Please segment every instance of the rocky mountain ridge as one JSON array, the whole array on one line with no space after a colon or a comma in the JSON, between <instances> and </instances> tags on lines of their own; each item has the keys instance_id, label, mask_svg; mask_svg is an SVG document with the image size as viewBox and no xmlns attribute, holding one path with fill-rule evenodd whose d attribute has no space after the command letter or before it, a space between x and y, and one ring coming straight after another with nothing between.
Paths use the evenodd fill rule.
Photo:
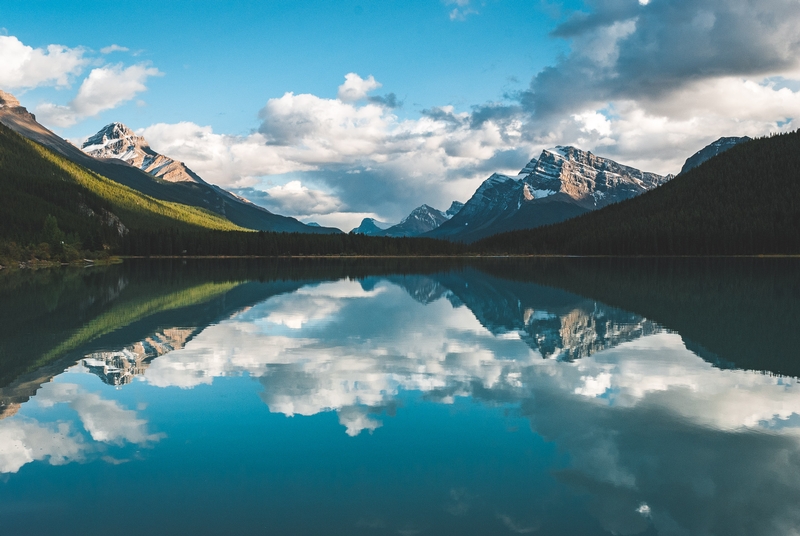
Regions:
<instances>
[{"instance_id":1,"label":"rocky mountain ridge","mask_svg":"<svg viewBox=\"0 0 800 536\"><path fill-rule=\"evenodd\" d=\"M710 159L722 153L743 142L751 141L753 139L747 136L741 137L722 137L702 149L687 159L680 172L680 175L696 167Z\"/></svg>"},{"instance_id":2,"label":"rocky mountain ridge","mask_svg":"<svg viewBox=\"0 0 800 536\"><path fill-rule=\"evenodd\" d=\"M158 178L170 182L194 182L208 184L183 164L154 151L143 137L137 135L125 125L120 123L110 123L82 144L81 149L87 154L96 158L105 159L113 158L121 160Z\"/></svg>"},{"instance_id":3,"label":"rocky mountain ridge","mask_svg":"<svg viewBox=\"0 0 800 536\"><path fill-rule=\"evenodd\" d=\"M673 178L642 171L573 147L559 146L542 152L539 158L531 160L515 177L496 173L483 182L459 213L425 236L470 242L497 233L511 230L530 228L562 221L589 211L636 196L660 185Z\"/></svg>"},{"instance_id":4,"label":"rocky mountain ridge","mask_svg":"<svg viewBox=\"0 0 800 536\"><path fill-rule=\"evenodd\" d=\"M358 227L354 228L351 232L373 236L406 237L418 236L437 228L456 214L463 208L464 204L457 201L453 201L447 211L441 211L425 204L416 208L398 224L390 225L383 223L371 218L365 218Z\"/></svg>"}]
</instances>

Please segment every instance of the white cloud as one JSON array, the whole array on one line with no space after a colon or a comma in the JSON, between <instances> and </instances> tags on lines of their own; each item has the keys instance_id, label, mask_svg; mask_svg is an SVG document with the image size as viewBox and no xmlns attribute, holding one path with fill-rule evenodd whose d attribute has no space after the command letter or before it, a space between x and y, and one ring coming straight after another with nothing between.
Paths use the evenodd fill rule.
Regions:
<instances>
[{"instance_id":1,"label":"white cloud","mask_svg":"<svg viewBox=\"0 0 800 536\"><path fill-rule=\"evenodd\" d=\"M286 93L281 97L270 99L259 113L262 122L258 132L243 136L228 136L213 132L212 128L191 123L157 124L139 131L157 151L182 161L208 181L229 188L258 187L263 191L271 186L263 179L268 176L298 173L289 180L300 180L300 188L282 186L273 192L268 208L282 214L314 219L322 223L355 227L364 213L382 220L398 221L423 202L444 209L455 199L465 201L483 179L495 170L515 172L529 160L533 147L521 137L519 121L486 120L477 126L470 125L470 113L456 113L450 106L438 109L417 119L401 119L388 108L374 102L348 102L305 94ZM517 151L512 158L498 160L498 156ZM301 206L303 197L308 198L309 206Z\"/></svg>"},{"instance_id":2,"label":"white cloud","mask_svg":"<svg viewBox=\"0 0 800 536\"><path fill-rule=\"evenodd\" d=\"M346 427L346 432L348 436L355 437L365 430L371 433L382 426L382 423L369 415L366 408L356 406L341 408L338 412L338 416L340 424Z\"/></svg>"},{"instance_id":3,"label":"white cloud","mask_svg":"<svg viewBox=\"0 0 800 536\"><path fill-rule=\"evenodd\" d=\"M10 419L0 422L0 473L16 473L22 466L34 461L47 459L51 465L62 465L70 462L83 460L86 446L81 436L75 433L67 423L56 423L52 425L44 425L32 420Z\"/></svg>"},{"instance_id":4,"label":"white cloud","mask_svg":"<svg viewBox=\"0 0 800 536\"><path fill-rule=\"evenodd\" d=\"M343 102L355 102L366 98L369 92L382 86L383 85L376 81L371 74L367 79L362 79L357 73L348 73L345 77L345 82L338 87L337 98Z\"/></svg>"},{"instance_id":5,"label":"white cloud","mask_svg":"<svg viewBox=\"0 0 800 536\"><path fill-rule=\"evenodd\" d=\"M752 137L798 128L800 91L795 91L800 80L799 39L796 30L800 14L792 0L766 0L754 3L746 0L712 0L624 3L603 0L591 3L589 12L577 12L555 30L554 35L569 40L571 52L534 77L528 90L520 95L519 104L525 135L533 142L571 144L646 170L665 174L677 172L687 157L721 136L748 135Z\"/></svg>"},{"instance_id":6,"label":"white cloud","mask_svg":"<svg viewBox=\"0 0 800 536\"><path fill-rule=\"evenodd\" d=\"M314 169L313 165L291 160L283 149L267 145L267 141L262 134L257 133L246 136L232 136L214 133L211 126L200 126L190 122L182 122L174 124L159 123L140 130L137 133L145 137L154 149L173 158L184 162L207 181L227 187L249 187L260 183L259 176L284 174L290 172Z\"/></svg>"},{"instance_id":7,"label":"white cloud","mask_svg":"<svg viewBox=\"0 0 800 536\"><path fill-rule=\"evenodd\" d=\"M456 21L454 20L462 21L466 19L468 15L479 13L475 9L470 6L470 0L445 0L445 5L453 5L457 6L449 12L449 17L451 21Z\"/></svg>"},{"instance_id":8,"label":"white cloud","mask_svg":"<svg viewBox=\"0 0 800 536\"><path fill-rule=\"evenodd\" d=\"M116 401L103 399L97 393L87 393L77 384L51 382L43 385L34 400L41 408L50 408L59 404L67 404L76 411L81 424L91 437L91 441L87 441L74 424L67 422L44 423L31 419L22 418L18 415L0 422L0 473L16 473L23 465L36 461L46 460L52 465L62 465L67 463L83 461L89 453L99 451L92 441L120 445L129 443L141 445L159 440L162 435L148 433L146 420L138 417L136 411L123 408ZM119 463L116 459L105 456L106 460Z\"/></svg>"},{"instance_id":9,"label":"white cloud","mask_svg":"<svg viewBox=\"0 0 800 536\"><path fill-rule=\"evenodd\" d=\"M686 159L702 147L723 136L761 136L780 131L790 131L800 127L800 92L783 87L768 79L753 80L736 77L725 77L699 81L656 99L620 100L602 104L602 108L583 112L549 125L549 130L538 134L543 141L548 135L557 143L574 145L614 159L624 164L664 174L678 172Z\"/></svg>"},{"instance_id":10,"label":"white cloud","mask_svg":"<svg viewBox=\"0 0 800 536\"><path fill-rule=\"evenodd\" d=\"M123 408L116 401L103 399L97 393L85 393L77 384L59 383L48 383L43 386L37 395L36 400L42 407L51 407L57 404L66 403L77 412L84 427L90 434L94 441L118 444L128 443L141 444L159 440L161 435L147 433L147 421L138 417L136 411Z\"/></svg>"},{"instance_id":11,"label":"white cloud","mask_svg":"<svg viewBox=\"0 0 800 536\"><path fill-rule=\"evenodd\" d=\"M296 215L327 214L339 210L343 204L336 198L321 191L311 189L302 185L300 181L291 181L285 185L272 187L265 191L275 200L276 208L286 210L290 213Z\"/></svg>"},{"instance_id":12,"label":"white cloud","mask_svg":"<svg viewBox=\"0 0 800 536\"><path fill-rule=\"evenodd\" d=\"M33 88L40 86L52 86L63 87L69 85L72 78L80 74L89 61L85 56L85 48L71 48L61 45L50 45L45 49L26 46L15 36L0 35L0 88L7 90Z\"/></svg>"},{"instance_id":13,"label":"white cloud","mask_svg":"<svg viewBox=\"0 0 800 536\"><path fill-rule=\"evenodd\" d=\"M162 74L159 70L144 63L125 67L121 64L92 69L88 77L84 79L75 98L67 106L61 106L50 103L45 103L38 106L36 111L43 123L64 127L71 126L86 118L95 116L104 111L115 108L124 103L131 100L140 93L146 91L146 82L149 77L158 76Z\"/></svg>"},{"instance_id":14,"label":"white cloud","mask_svg":"<svg viewBox=\"0 0 800 536\"><path fill-rule=\"evenodd\" d=\"M147 420L138 418L135 411L122 408L116 401L102 399L99 395L92 393L87 393L74 400L71 405L77 412L84 426L95 441L119 444L126 443L142 444L152 441L157 441L161 436L147 433Z\"/></svg>"},{"instance_id":15,"label":"white cloud","mask_svg":"<svg viewBox=\"0 0 800 536\"><path fill-rule=\"evenodd\" d=\"M112 45L101 48L100 51L103 54L109 54L115 52L128 52L129 48L121 46L116 44L112 44Z\"/></svg>"}]
</instances>

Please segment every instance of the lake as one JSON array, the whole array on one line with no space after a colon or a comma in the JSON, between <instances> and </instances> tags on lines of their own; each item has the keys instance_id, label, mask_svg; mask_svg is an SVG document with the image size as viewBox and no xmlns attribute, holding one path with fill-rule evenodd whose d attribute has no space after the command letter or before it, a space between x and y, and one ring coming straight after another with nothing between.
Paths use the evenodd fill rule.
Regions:
<instances>
[{"instance_id":1,"label":"lake","mask_svg":"<svg viewBox=\"0 0 800 536\"><path fill-rule=\"evenodd\" d=\"M306 535L464 535L541 534L775 535L800 533L800 260L796 259L416 259L282 260L131 260L111 266L0 273L0 533L9 535L245 534Z\"/></svg>"}]
</instances>

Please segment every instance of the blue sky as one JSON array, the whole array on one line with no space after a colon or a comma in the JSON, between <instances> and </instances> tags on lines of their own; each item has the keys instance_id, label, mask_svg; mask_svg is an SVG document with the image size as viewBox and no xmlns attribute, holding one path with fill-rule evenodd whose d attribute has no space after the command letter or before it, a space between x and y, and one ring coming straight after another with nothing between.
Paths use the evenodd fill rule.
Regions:
<instances>
[{"instance_id":1,"label":"blue sky","mask_svg":"<svg viewBox=\"0 0 800 536\"><path fill-rule=\"evenodd\" d=\"M555 6L548 9L534 2L507 2L495 0L467 8L434 0L400 1L274 1L224 2L214 1L60 2L12 1L3 2L0 13L6 32L35 48L57 43L71 47L85 47L97 51L116 43L130 51L110 54L103 60L126 63L149 62L164 74L148 81L148 91L139 96L148 106L136 106L135 101L82 122L75 127L59 129L65 136L83 136L116 119L136 128L155 122L191 121L230 133L246 133L258 125L257 111L269 99L290 91L334 98L346 72L372 75L403 102L402 115L415 116L421 109L450 104L468 111L471 105L502 99L504 93L523 90L532 76L568 49L564 42L547 37L565 8ZM75 93L67 89L30 92L25 99L30 107L44 100L66 103ZM450 20L454 8L468 14Z\"/></svg>"},{"instance_id":2,"label":"blue sky","mask_svg":"<svg viewBox=\"0 0 800 536\"><path fill-rule=\"evenodd\" d=\"M592 0L582 2L489 0L203 2L73 2L4 0L0 8L0 88L15 94L45 125L77 143L113 120L123 122L147 138L155 150L185 162L207 180L234 190L276 212L349 229L367 216L395 222L423 202L444 209L455 199L465 201L492 171L514 173L547 146L573 145L651 172L676 172L685 158L720 136L762 134L796 129L800 115L800 13L794 0Z\"/></svg>"}]
</instances>

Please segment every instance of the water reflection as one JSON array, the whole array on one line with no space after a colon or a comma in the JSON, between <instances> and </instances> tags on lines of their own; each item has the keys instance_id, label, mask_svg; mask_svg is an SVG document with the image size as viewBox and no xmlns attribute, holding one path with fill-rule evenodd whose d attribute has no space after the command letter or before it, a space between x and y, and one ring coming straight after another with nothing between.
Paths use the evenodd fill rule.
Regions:
<instances>
[{"instance_id":1,"label":"water reflection","mask_svg":"<svg viewBox=\"0 0 800 536\"><path fill-rule=\"evenodd\" d=\"M124 408L115 401L102 398L99 394L85 391L81 386L69 383L47 383L37 392L36 403L40 408L50 409L62 405L68 406L76 415L76 421L63 421L44 422L30 418L7 419L0 422L0 473L16 473L24 464L45 459L50 465L61 465L72 462L84 461L89 453L106 452L103 459L112 463L124 462L108 455L105 446L112 445L122 446L126 444L145 445L159 440L162 436L148 432L147 421L139 417L136 411Z\"/></svg>"},{"instance_id":2,"label":"water reflection","mask_svg":"<svg viewBox=\"0 0 800 536\"><path fill-rule=\"evenodd\" d=\"M67 348L59 361L27 372L3 388L6 411L0 425L0 472L13 474L36 460L58 465L98 458L117 464L141 446L155 446L172 433L169 428L152 430L145 408L125 404L91 387L102 383L124 390L134 389L158 403L185 396L188 391L221 387L226 379L247 378L270 413L299 418L335 413L340 427L337 433L360 438L378 436L410 405L457 406L462 399L504 409L525 420L534 433L567 457L547 469L574 496L552 505L552 516L568 516L575 502L599 524L594 531L627 534L793 534L800 529L800 389L796 378L736 367L736 356L720 355L716 335L686 339L674 326L677 316L646 317L552 285L566 271L550 267L521 278L516 264L506 278L496 264L484 263L411 273L299 279L189 281L164 289L172 306L145 304L151 314L139 315L108 332L55 348ZM496 507L487 526L513 533L556 533L557 521L527 516L525 505L509 497L506 508ZM485 499L479 490L452 486L437 516L469 517ZM380 517L361 516L350 529L372 534L407 530ZM765 349L790 346L795 333L767 342L757 333ZM774 289L795 289L795 279L764 281ZM742 295L721 297L717 288L716 300L750 304ZM414 509L414 498L395 488L399 501ZM615 274L602 280L606 293L618 279ZM617 299L636 302L638 287ZM675 301L674 286L662 294L663 302ZM70 362L78 362L63 375L52 372ZM650 309L670 311L664 304L651 303ZM420 519L410 530L425 531Z\"/></svg>"}]
</instances>

